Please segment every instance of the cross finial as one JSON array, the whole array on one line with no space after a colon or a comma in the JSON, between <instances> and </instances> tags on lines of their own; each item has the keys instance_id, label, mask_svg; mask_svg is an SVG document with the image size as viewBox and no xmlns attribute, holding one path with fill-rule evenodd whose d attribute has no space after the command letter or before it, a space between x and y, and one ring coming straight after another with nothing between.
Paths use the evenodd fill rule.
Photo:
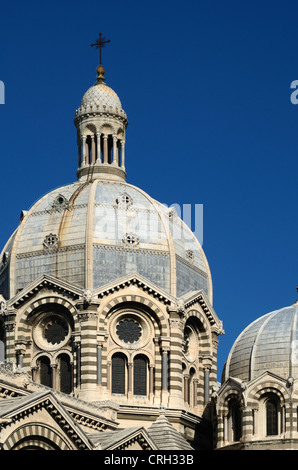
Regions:
<instances>
[{"instance_id":1,"label":"cross finial","mask_svg":"<svg viewBox=\"0 0 298 470\"><path fill-rule=\"evenodd\" d=\"M102 48L105 47L105 44L111 42L110 40L105 40L105 39L102 35L102 33L99 33L99 37L94 44L91 44L91 47L96 46L97 50L99 47L100 51L100 65L102 65Z\"/></svg>"},{"instance_id":2,"label":"cross finial","mask_svg":"<svg viewBox=\"0 0 298 470\"><path fill-rule=\"evenodd\" d=\"M102 36L102 33L99 33L99 37L95 42L94 44L91 44L91 47L95 46L96 48L100 50L100 63L98 68L97 69L98 76L97 78L98 82L103 82L105 79L103 75L104 75L105 71L102 65L102 48L106 46L104 45L112 41L108 40L104 40L106 39Z\"/></svg>"}]
</instances>

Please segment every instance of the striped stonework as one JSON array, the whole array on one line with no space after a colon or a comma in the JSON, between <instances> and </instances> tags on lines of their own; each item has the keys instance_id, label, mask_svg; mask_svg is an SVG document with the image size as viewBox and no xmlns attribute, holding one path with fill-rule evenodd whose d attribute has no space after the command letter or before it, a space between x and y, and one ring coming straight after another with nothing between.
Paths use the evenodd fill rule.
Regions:
<instances>
[{"instance_id":1,"label":"striped stonework","mask_svg":"<svg viewBox=\"0 0 298 470\"><path fill-rule=\"evenodd\" d=\"M288 381L267 372L250 382L246 383L236 379L229 378L222 386L217 397L215 397L216 403L216 414L217 426L216 430L217 448L227 446L239 449L244 445L252 449L259 449L258 445L263 445L265 449L287 449L286 439L292 440L289 448L298 449L298 431L297 426L298 396L295 381L290 378ZM228 422L229 406L230 399L238 400L241 411L241 424L242 428L240 441L234 442L230 440L232 433L227 427L232 424ZM268 399L277 401L277 434L267 436L266 403Z\"/></svg>"},{"instance_id":2,"label":"striped stonework","mask_svg":"<svg viewBox=\"0 0 298 470\"><path fill-rule=\"evenodd\" d=\"M81 385L82 389L92 389L96 390L97 380L97 328L98 316L97 312L87 311L83 311L78 314L80 323L81 341L80 345L81 349Z\"/></svg>"},{"instance_id":3,"label":"striped stonework","mask_svg":"<svg viewBox=\"0 0 298 470\"><path fill-rule=\"evenodd\" d=\"M178 406L183 403L183 388L182 365L182 349L184 337L183 331L184 329L184 321L176 317L170 319L170 336L171 340L169 358L169 389L170 401L172 404L172 406Z\"/></svg>"},{"instance_id":4,"label":"striped stonework","mask_svg":"<svg viewBox=\"0 0 298 470\"><path fill-rule=\"evenodd\" d=\"M66 315L68 315L72 328L75 329L75 325L77 322L77 311L74 305L68 300L59 296L48 295L50 296L45 296L33 302L24 309L21 309L20 314L17 314L18 319L16 325L14 337L14 341L10 341L7 345L7 354L17 362L16 349L18 344L22 344L25 348L23 356L23 366L28 368L29 371L35 361L35 357L40 353L32 343L32 326L37 315L50 310L54 312L64 311Z\"/></svg>"},{"instance_id":5,"label":"striped stonework","mask_svg":"<svg viewBox=\"0 0 298 470\"><path fill-rule=\"evenodd\" d=\"M161 391L162 370L162 366L159 337L168 336L168 323L166 318L160 307L150 298L145 297L142 295L131 295L127 294L115 297L106 303L99 315L98 331L106 334L106 340L103 344L102 351L102 387L106 390L108 394L111 394L111 363L113 354L121 351L127 359L127 363L132 365L133 357L140 353L148 358L149 374L148 381L149 385L148 392L148 399L153 399L152 394L159 395ZM129 315L130 310L134 314L143 316L146 322L150 325L151 331L147 344L136 350L130 350L125 347L121 348L118 344L114 344L112 326L115 322L115 318L125 315ZM125 390L128 394L128 385Z\"/></svg>"},{"instance_id":6,"label":"striped stonework","mask_svg":"<svg viewBox=\"0 0 298 470\"><path fill-rule=\"evenodd\" d=\"M26 424L14 431L12 433L6 440L3 445L3 450L22 450L29 449L52 450L74 450L75 448L60 435L60 433L50 427L44 425L31 423L33 424Z\"/></svg>"},{"instance_id":7,"label":"striped stonework","mask_svg":"<svg viewBox=\"0 0 298 470\"><path fill-rule=\"evenodd\" d=\"M217 380L217 357L213 347L211 327L209 322L209 318L207 318L205 313L196 308L192 308L185 313L185 326L190 321L197 325L198 339L198 360L196 364L192 363L186 368L194 367L197 372L197 382L196 389L197 391L196 404L201 411L203 410L206 403L206 382L208 376L209 378L209 383L207 386L210 393ZM208 372L206 375L206 368Z\"/></svg>"}]
</instances>

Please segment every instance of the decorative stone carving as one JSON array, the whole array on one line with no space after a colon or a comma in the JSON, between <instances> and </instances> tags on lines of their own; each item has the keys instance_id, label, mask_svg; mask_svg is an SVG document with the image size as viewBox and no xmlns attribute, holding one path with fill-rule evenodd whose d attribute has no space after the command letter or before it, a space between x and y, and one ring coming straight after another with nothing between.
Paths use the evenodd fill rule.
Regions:
<instances>
[{"instance_id":1,"label":"decorative stone carving","mask_svg":"<svg viewBox=\"0 0 298 470\"><path fill-rule=\"evenodd\" d=\"M139 340L142 334L142 329L138 322L136 320L129 318L124 318L117 324L116 328L116 332L120 340L124 341L126 343L133 343Z\"/></svg>"},{"instance_id":2,"label":"decorative stone carving","mask_svg":"<svg viewBox=\"0 0 298 470\"><path fill-rule=\"evenodd\" d=\"M69 340L71 335L71 329L69 324L64 317L53 312L47 312L38 317L38 318L34 325L33 330L33 338L37 346L41 349L48 351L52 351L56 349L60 348L66 344Z\"/></svg>"},{"instance_id":3,"label":"decorative stone carving","mask_svg":"<svg viewBox=\"0 0 298 470\"><path fill-rule=\"evenodd\" d=\"M116 202L119 209L125 209L125 210L133 204L133 201L131 197L127 193L123 193L120 197L116 199Z\"/></svg>"},{"instance_id":4,"label":"decorative stone carving","mask_svg":"<svg viewBox=\"0 0 298 470\"><path fill-rule=\"evenodd\" d=\"M124 235L122 240L125 245L131 247L135 248L139 246L139 243L140 241L138 236L130 232Z\"/></svg>"},{"instance_id":5,"label":"decorative stone carving","mask_svg":"<svg viewBox=\"0 0 298 470\"><path fill-rule=\"evenodd\" d=\"M43 243L44 249L45 251L50 252L54 252L58 250L59 243L59 239L57 235L55 234L50 233L50 234L46 236Z\"/></svg>"},{"instance_id":6,"label":"decorative stone carving","mask_svg":"<svg viewBox=\"0 0 298 470\"><path fill-rule=\"evenodd\" d=\"M70 210L72 209L72 205L69 200L66 199L63 195L59 194L55 199L52 205L51 211L54 212L61 212L64 210Z\"/></svg>"},{"instance_id":7,"label":"decorative stone carving","mask_svg":"<svg viewBox=\"0 0 298 470\"><path fill-rule=\"evenodd\" d=\"M192 250L188 249L187 251L186 249L186 258L189 263L193 264L194 260L194 252Z\"/></svg>"}]
</instances>

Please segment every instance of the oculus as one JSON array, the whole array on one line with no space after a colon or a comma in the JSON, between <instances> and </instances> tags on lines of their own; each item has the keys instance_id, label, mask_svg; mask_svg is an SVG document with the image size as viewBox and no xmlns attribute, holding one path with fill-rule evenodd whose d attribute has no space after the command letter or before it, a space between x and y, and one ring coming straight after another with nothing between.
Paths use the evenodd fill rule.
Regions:
<instances>
[{"instance_id":1,"label":"oculus","mask_svg":"<svg viewBox=\"0 0 298 470\"><path fill-rule=\"evenodd\" d=\"M65 345L69 341L71 334L71 329L69 324L67 320L61 315L57 314L53 312L48 312L40 315L37 319L33 328L33 338L37 346L41 349L49 351L55 350Z\"/></svg>"},{"instance_id":2,"label":"oculus","mask_svg":"<svg viewBox=\"0 0 298 470\"><path fill-rule=\"evenodd\" d=\"M66 209L70 211L72 207L70 202L61 194L59 194L55 199L52 204L52 212L57 212L55 211L61 212Z\"/></svg>"},{"instance_id":3,"label":"oculus","mask_svg":"<svg viewBox=\"0 0 298 470\"><path fill-rule=\"evenodd\" d=\"M140 338L142 334L142 330L141 327L138 322L133 319L124 319L119 322L116 328L116 332L120 340L121 340L126 343L132 343L137 342Z\"/></svg>"}]
</instances>

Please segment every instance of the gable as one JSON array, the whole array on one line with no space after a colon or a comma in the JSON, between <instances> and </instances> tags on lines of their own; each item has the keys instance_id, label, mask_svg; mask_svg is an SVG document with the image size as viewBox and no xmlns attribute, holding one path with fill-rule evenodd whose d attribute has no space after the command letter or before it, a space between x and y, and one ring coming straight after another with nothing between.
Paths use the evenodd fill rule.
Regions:
<instances>
[{"instance_id":1,"label":"gable","mask_svg":"<svg viewBox=\"0 0 298 470\"><path fill-rule=\"evenodd\" d=\"M4 450L12 450L30 448L40 448L58 450L87 450L93 448L87 437L80 428L79 428L65 409L55 398L51 392L35 393L28 396L6 400L6 399L1 400L0 405L0 418L2 422L1 441Z\"/></svg>"}]
</instances>

